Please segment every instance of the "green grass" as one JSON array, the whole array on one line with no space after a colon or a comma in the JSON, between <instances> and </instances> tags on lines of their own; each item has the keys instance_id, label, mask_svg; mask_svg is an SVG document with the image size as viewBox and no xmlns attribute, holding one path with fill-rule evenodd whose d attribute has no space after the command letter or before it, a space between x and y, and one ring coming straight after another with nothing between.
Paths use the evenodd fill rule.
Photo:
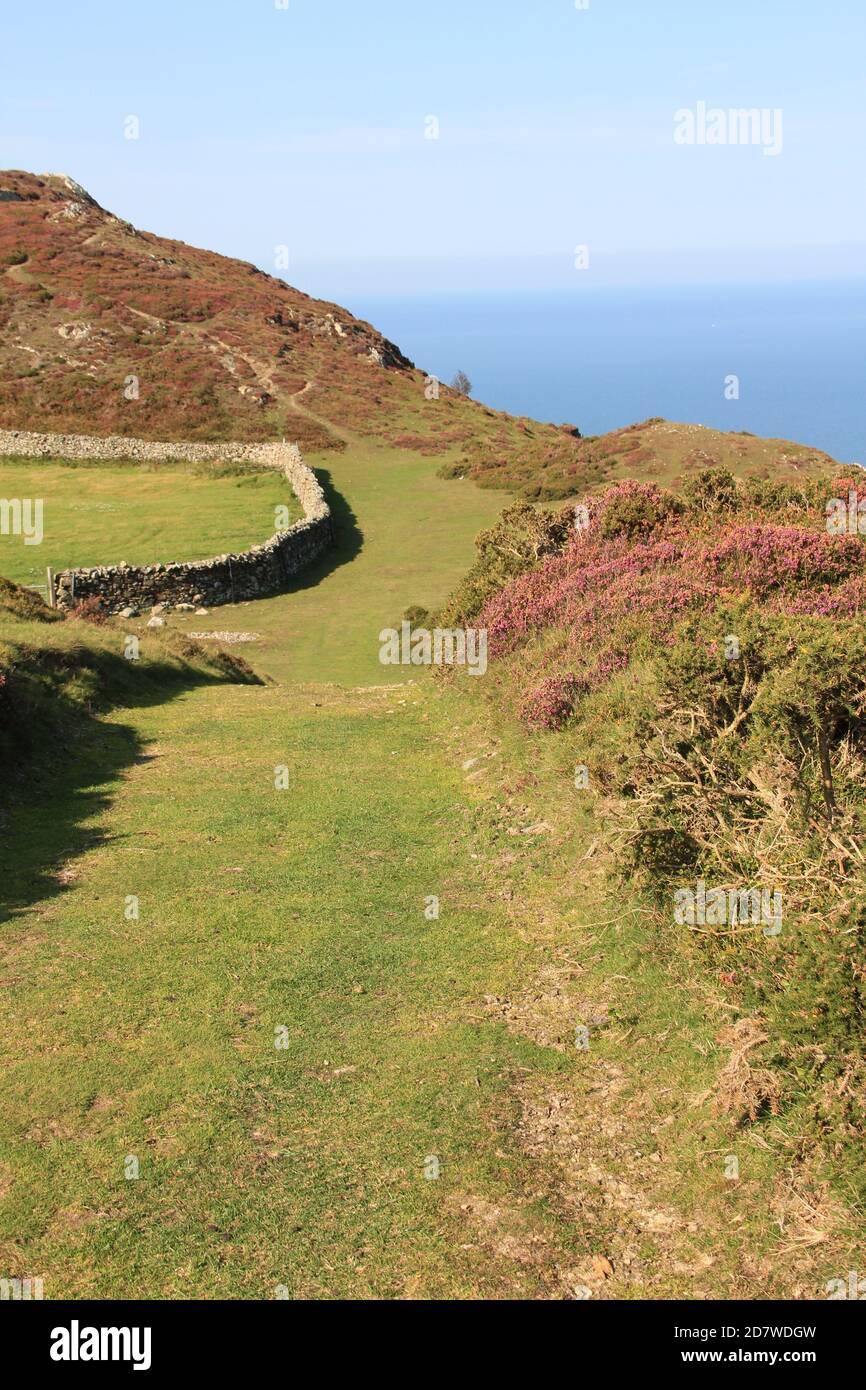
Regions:
<instances>
[{"instance_id":1,"label":"green grass","mask_svg":"<svg viewBox=\"0 0 866 1390\"><path fill-rule=\"evenodd\" d=\"M509 1068L530 1062L533 1047L470 1019L484 990L502 988L526 948L487 903L466 842L455 846L455 772L423 744L422 708L401 692L348 696L226 687L188 691L169 703L122 714L142 752L108 793L112 805L84 827L111 837L74 861L75 882L10 925L15 977L4 992L3 1033L9 1059L3 1111L5 1170L15 1174L2 1234L17 1237L54 1296L269 1297L280 1282L300 1296L399 1296L421 1275L420 1293L468 1295L487 1279L476 1255L460 1251L455 1194L503 1186L515 1158L496 1159L486 1141L485 1115ZM30 865L41 852L44 816L38 809L18 822ZM284 758L290 766L290 790L275 791L272 767ZM441 919L427 923L422 910L428 892L442 896ZM422 1166L430 1153L441 1158L442 1179L426 1182ZM140 898L140 921L124 921L124 900L132 892ZM140 1180L124 1179L124 1159L139 1156ZM288 1029L288 1049L275 1049L275 1027Z\"/></svg>"},{"instance_id":2,"label":"green grass","mask_svg":"<svg viewBox=\"0 0 866 1390\"><path fill-rule=\"evenodd\" d=\"M44 585L46 566L58 569L124 562L132 565L198 560L243 549L267 539L276 530L275 507L288 506L290 523L302 514L297 500L280 476L266 471L224 476L206 468L194 471L181 466L107 465L71 466L62 462L0 460L0 497L44 499L44 539L40 545L25 545L21 536L0 535L0 574L26 585Z\"/></svg>"},{"instance_id":3,"label":"green grass","mask_svg":"<svg viewBox=\"0 0 866 1390\"><path fill-rule=\"evenodd\" d=\"M470 563L475 535L494 521L508 501L507 494L481 490L471 483L456 484L435 477L436 461L404 450L392 450L353 439L350 450L305 458L327 489L334 516L338 546L299 578L291 594L213 610L209 620L176 614L171 623L180 630L250 630L260 634L260 641L243 649L247 656L254 655L256 667L280 680L337 682L346 684L399 682L414 673L379 664L379 633L383 627L399 625L404 610L413 604L432 609L442 603Z\"/></svg>"},{"instance_id":4,"label":"green grass","mask_svg":"<svg viewBox=\"0 0 866 1390\"><path fill-rule=\"evenodd\" d=\"M487 1114L511 1067L526 1063L532 1047L470 1017L483 989L501 986L527 948L488 905L466 842L456 843L459 769L442 763L417 688L342 693L332 685L254 688L194 679L155 701L146 676L160 659L162 637L144 634L140 666L122 665L117 711L65 740L68 755L59 771L36 754L40 774L5 826L4 897L9 905L2 1035L15 1062L4 1083L1 1189L9 1182L0 1228L6 1265L39 1265L54 1296L270 1296L278 1283L312 1295L474 1294L485 1285L531 1293L540 1285L531 1271L507 1278L473 1251L460 1253L459 1193L506 1184L508 1163L485 1144ZM472 535L497 504L468 487L466 515L454 512L451 492L416 458L377 451L347 462L340 479L365 540L352 562L359 594L337 566L321 584L271 601L267 667L295 664L277 636L308 625L306 661L322 680L379 681L377 629L414 600L437 601L470 558ZM121 645L128 624L93 630L79 624L23 625L7 620L0 630L18 660L39 649L69 650L91 670ZM433 892L442 898L441 920L426 921L423 900ZM425 1181L423 1167L430 1153L442 1161L442 1179ZM290 766L290 790L274 790L274 766ZM123 918L127 895L141 899L139 922ZM425 569L439 545L444 562L432 585ZM122 1176L130 1153L141 1159L139 1181ZM274 1028L286 1025L289 1049L274 1048ZM240 615L219 609L213 621L230 628ZM94 691L75 689L85 709ZM53 1036L62 1050L50 1063Z\"/></svg>"},{"instance_id":5,"label":"green grass","mask_svg":"<svg viewBox=\"0 0 866 1390\"><path fill-rule=\"evenodd\" d=\"M136 624L35 623L0 614L0 665L28 670L63 702L62 726L40 706L13 795L4 784L0 1036L5 1061L0 1126L0 1273L44 1277L46 1297L271 1298L282 1285L297 1297L563 1298L589 1279L595 1296L775 1296L793 1283L770 1202L779 1176L766 1153L743 1142L745 1181L725 1184L715 1150L732 1142L702 1096L719 1066L717 1001L695 995L648 951L632 899L613 895L592 851L596 816L571 785L572 750L559 739L526 739L469 683L446 685L378 664L378 631L411 604L436 605L470 561L472 534L491 521L501 498L432 477L437 461L357 444L326 462L338 494L339 552L286 596L212 612L208 625L261 631L262 643L241 648L273 682L244 685L193 649L183 665L185 619L171 614L167 638L142 629L140 664L122 662L123 634ZM542 1115L576 1113L569 1157L535 1146L534 1103ZM573 1047L575 1025L603 1003L610 1017L584 1056ZM609 1291L590 1261L611 1254L616 1265ZM438 921L423 915L430 894L441 899ZM614 1067L625 1075L625 1090L605 1089ZM429 1155L442 1164L438 1180L423 1176ZM289 788L275 789L274 768L286 765ZM675 1234L652 1223L670 1208ZM139 900L138 921L124 915L131 894Z\"/></svg>"}]
</instances>

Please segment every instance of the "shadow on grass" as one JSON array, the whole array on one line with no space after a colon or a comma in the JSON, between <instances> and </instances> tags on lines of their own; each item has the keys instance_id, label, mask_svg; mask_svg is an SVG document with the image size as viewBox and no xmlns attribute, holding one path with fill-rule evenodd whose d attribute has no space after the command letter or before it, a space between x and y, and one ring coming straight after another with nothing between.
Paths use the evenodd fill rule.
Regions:
<instances>
[{"instance_id":1,"label":"shadow on grass","mask_svg":"<svg viewBox=\"0 0 866 1390\"><path fill-rule=\"evenodd\" d=\"M148 759L146 750L133 726L99 719L80 695L73 700L64 693L64 685L74 673L85 685L92 680L101 710L134 708L163 703L201 685L261 681L253 672L209 670L157 661L137 670L119 654L80 645L73 649L31 651L18 668L14 684L0 691L0 924L65 890L66 865L80 854L111 842L112 837L100 826L113 799L112 789L131 765ZM313 587L339 566L349 562L362 550L363 536L351 507L333 486L328 470L315 470L331 510L335 544L286 586L286 593ZM210 653L209 661L237 659Z\"/></svg>"},{"instance_id":2,"label":"shadow on grass","mask_svg":"<svg viewBox=\"0 0 866 1390\"><path fill-rule=\"evenodd\" d=\"M25 672L18 688L4 690L0 735L0 924L15 919L18 914L65 891L75 872L66 866L80 854L116 840L101 825L113 799L113 787L132 764L149 761L146 745L132 726L106 722L81 704L53 691L46 695ZM151 661L139 681L130 680L130 663L121 656L100 652L99 672L114 697L101 702L101 709L146 707L166 702L203 685L237 683L245 677L181 667Z\"/></svg>"},{"instance_id":3,"label":"shadow on grass","mask_svg":"<svg viewBox=\"0 0 866 1390\"><path fill-rule=\"evenodd\" d=\"M315 561L287 583L283 592L291 593L314 587L337 568L355 558L363 548L364 539L355 514L346 499L333 487L329 470L316 468L315 472L331 511L334 544Z\"/></svg>"}]
</instances>

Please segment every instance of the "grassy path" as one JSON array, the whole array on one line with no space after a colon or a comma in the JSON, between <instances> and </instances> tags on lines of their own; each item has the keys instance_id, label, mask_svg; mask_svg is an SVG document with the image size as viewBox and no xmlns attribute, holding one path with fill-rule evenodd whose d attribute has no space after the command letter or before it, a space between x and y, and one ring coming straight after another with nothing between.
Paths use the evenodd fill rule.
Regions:
<instances>
[{"instance_id":1,"label":"grassy path","mask_svg":"<svg viewBox=\"0 0 866 1390\"><path fill-rule=\"evenodd\" d=\"M253 630L262 638L252 650L256 667L281 681L330 682L353 685L404 679L404 673L380 666L378 635L383 627L398 625L408 605L434 607L445 599L472 560L474 536L494 521L508 501L507 495L435 477L438 460L353 439L348 452L305 456L327 489L337 526L338 546L299 578L290 594L223 608L212 614L214 628ZM202 627L201 619L178 619L178 624L194 629Z\"/></svg>"},{"instance_id":2,"label":"grassy path","mask_svg":"<svg viewBox=\"0 0 866 1390\"><path fill-rule=\"evenodd\" d=\"M382 688L376 634L414 598L438 600L465 566L475 531L496 512L497 498L432 480L430 461L372 450L333 460L336 484L356 508L360 533L343 536L356 558L287 597L220 613L220 626L257 624L265 636L257 664L275 676L316 675L321 685L203 686L160 704L122 710L109 721L143 751L119 782L95 753L82 806L85 852L56 865L64 888L19 910L7 927L2 1025L7 1060L0 1173L4 1263L44 1276L47 1296L268 1297L283 1284L295 1295L465 1295L501 1287L502 1274L462 1243L458 1193L502 1182L485 1127L509 1065L523 1062L530 1045L469 1020L483 992L504 981L526 948L486 898L461 821L460 767L447 764L429 729L429 695L409 683ZM18 819L13 858L36 872L47 808L43 803ZM439 920L425 918L425 900L434 893L442 901ZM276 790L274 769L288 767L288 789ZM130 896L138 899L139 920L124 917ZM517 1287L532 1292L531 1270Z\"/></svg>"},{"instance_id":3,"label":"grassy path","mask_svg":"<svg viewBox=\"0 0 866 1390\"><path fill-rule=\"evenodd\" d=\"M304 1295L467 1293L478 1286L477 1258L461 1254L454 1192L495 1179L483 1125L504 1064L521 1060L526 1047L466 1018L490 983L503 983L521 949L499 912L491 912L454 823L456 775L423 746L424 703L410 691L342 693L229 687L195 691L137 714L135 728L148 753L118 788L106 820L109 841L75 861L67 891L16 922L13 949L18 987L5 993L7 1056L14 1058L4 1108L4 1166L17 1175L4 1215L5 1235L23 1234L28 1267L43 1272L51 1293L101 1296L271 1296L277 1284ZM274 764L287 761L289 790L274 790ZM427 893L442 897L440 920L423 917ZM126 895L140 898L139 921L124 921ZM424 1179L425 1159L441 1161L441 1181ZM130 1155L140 1163L137 1181L123 1176Z\"/></svg>"},{"instance_id":4,"label":"grassy path","mask_svg":"<svg viewBox=\"0 0 866 1390\"><path fill-rule=\"evenodd\" d=\"M49 798L18 816L12 848L20 904L6 923L0 978L0 1027L5 1059L0 1147L0 1274L44 1277L46 1297L489 1297L778 1296L792 1291L814 1297L822 1247L801 1224L805 1192L780 1208L779 1171L757 1141L736 1139L744 1181L726 1182L723 1160L733 1141L707 1103L720 1062L718 1005L654 963L634 905L610 896L589 813L571 788L573 753L552 738L527 746L474 698L378 665L377 633L412 602L437 603L469 562L472 535L491 519L502 499L434 479L431 460L358 446L326 462L355 519L342 514L341 559L281 598L217 611L214 627L256 629L261 642L244 650L274 682L261 687L206 683L114 713L69 787L59 775ZM578 1022L592 1031L588 1055L573 1046ZM275 768L285 765L287 787L275 787ZM124 916L134 894L139 918Z\"/></svg>"}]
</instances>

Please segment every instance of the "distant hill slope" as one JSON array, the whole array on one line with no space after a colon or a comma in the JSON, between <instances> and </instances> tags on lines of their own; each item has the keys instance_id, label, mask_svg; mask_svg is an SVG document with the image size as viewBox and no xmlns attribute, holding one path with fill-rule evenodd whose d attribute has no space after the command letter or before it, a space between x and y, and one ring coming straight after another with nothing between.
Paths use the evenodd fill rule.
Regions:
<instances>
[{"instance_id":1,"label":"distant hill slope","mask_svg":"<svg viewBox=\"0 0 866 1390\"><path fill-rule=\"evenodd\" d=\"M434 453L483 435L506 450L520 443L518 424L442 386L438 399L427 399L425 376L384 336L337 305L313 299L252 265L141 231L105 210L68 176L0 172L0 426L183 439L257 439L286 433L307 447L342 447L341 427Z\"/></svg>"},{"instance_id":2,"label":"distant hill slope","mask_svg":"<svg viewBox=\"0 0 866 1390\"><path fill-rule=\"evenodd\" d=\"M335 306L316 301L247 264L145 233L105 211L82 189L67 177L0 173L0 375L0 418L4 425L187 438L265 438L283 430L289 397L314 379L372 395L388 373L413 380L411 364L375 330ZM309 444L327 443L327 431L300 417L292 420L292 433L305 432ZM124 394L128 377L138 377L138 400Z\"/></svg>"},{"instance_id":3,"label":"distant hill slope","mask_svg":"<svg viewBox=\"0 0 866 1390\"><path fill-rule=\"evenodd\" d=\"M496 448L483 438L470 445L464 460L443 465L442 476L468 476L482 486L511 489L530 501L542 502L572 497L588 489L599 488L631 477L674 487L708 468L725 467L738 477L795 483L809 477L831 477L840 470L837 462L820 450L778 439L767 439L740 432L729 432L655 418L595 437L576 439L560 434L554 440L524 421L524 447L518 451Z\"/></svg>"},{"instance_id":4,"label":"distant hill slope","mask_svg":"<svg viewBox=\"0 0 866 1390\"><path fill-rule=\"evenodd\" d=\"M447 456L446 471L538 500L566 497L627 475L669 482L677 473L719 462L738 473L791 478L828 465L827 456L795 445L656 421L629 427L598 439L581 439L573 426L544 424L494 411L442 385L436 395L425 375L376 329L337 305L315 299L247 263L143 232L105 210L68 176L0 171L0 427L202 440L290 437L309 450L343 447L342 431L348 430L397 447Z\"/></svg>"}]
</instances>

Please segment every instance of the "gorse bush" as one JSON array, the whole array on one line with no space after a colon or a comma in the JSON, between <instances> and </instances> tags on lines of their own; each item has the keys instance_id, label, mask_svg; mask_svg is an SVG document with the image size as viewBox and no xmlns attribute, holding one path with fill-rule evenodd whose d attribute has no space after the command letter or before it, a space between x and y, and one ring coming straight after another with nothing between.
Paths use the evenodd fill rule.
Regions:
<instances>
[{"instance_id":1,"label":"gorse bush","mask_svg":"<svg viewBox=\"0 0 866 1390\"><path fill-rule=\"evenodd\" d=\"M536 567L541 560L560 551L573 528L574 514L570 509L556 515L538 510L527 503L519 503L507 509L495 526L481 533L476 541L477 560L439 617L443 625L450 626L460 622L468 622L479 614L488 600L510 580Z\"/></svg>"},{"instance_id":2,"label":"gorse bush","mask_svg":"<svg viewBox=\"0 0 866 1390\"><path fill-rule=\"evenodd\" d=\"M731 470L723 467L702 469L695 477L686 480L683 490L686 500L693 509L709 513L733 510L738 506L741 495L737 485L737 480Z\"/></svg>"},{"instance_id":3,"label":"gorse bush","mask_svg":"<svg viewBox=\"0 0 866 1390\"><path fill-rule=\"evenodd\" d=\"M662 526L674 516L681 514L686 510L682 502L653 484L626 482L612 489L606 494L600 517L600 530L603 537L625 536L630 539L640 536L646 536Z\"/></svg>"},{"instance_id":4,"label":"gorse bush","mask_svg":"<svg viewBox=\"0 0 866 1390\"><path fill-rule=\"evenodd\" d=\"M866 1023L866 867L860 847L866 827L866 636L857 622L772 615L748 603L736 609L720 607L682 625L666 658L656 663L657 705L646 712L639 750L629 769L629 795L622 802L619 839L625 871L634 874L657 902L662 919L670 922L670 899L676 886L700 880L725 886L757 885L780 893L785 923L777 940L767 940L759 930L728 925L701 935L701 955L727 974L735 1001L762 1014L776 1043L775 1069L783 1079L782 1096L799 1097L821 1124L843 1123L850 1138L862 1125L864 1027ZM735 655L731 651L731 630L740 634Z\"/></svg>"},{"instance_id":5,"label":"gorse bush","mask_svg":"<svg viewBox=\"0 0 866 1390\"><path fill-rule=\"evenodd\" d=\"M723 863L745 879L758 873L779 879L789 875L786 847L791 850L802 913L810 909L809 884L813 883L824 911L824 872L801 876L802 837L832 831L837 844L828 881L836 882L841 854L847 871L858 861L855 843L862 814L861 786L850 773L866 746L866 638L856 623L829 624L813 617L774 617L748 601L734 606L719 605L678 625L671 646L655 661L653 705L645 711L639 747L629 773L634 868L658 879L657 855L665 838L679 845L679 857L689 870L704 873Z\"/></svg>"}]
</instances>

